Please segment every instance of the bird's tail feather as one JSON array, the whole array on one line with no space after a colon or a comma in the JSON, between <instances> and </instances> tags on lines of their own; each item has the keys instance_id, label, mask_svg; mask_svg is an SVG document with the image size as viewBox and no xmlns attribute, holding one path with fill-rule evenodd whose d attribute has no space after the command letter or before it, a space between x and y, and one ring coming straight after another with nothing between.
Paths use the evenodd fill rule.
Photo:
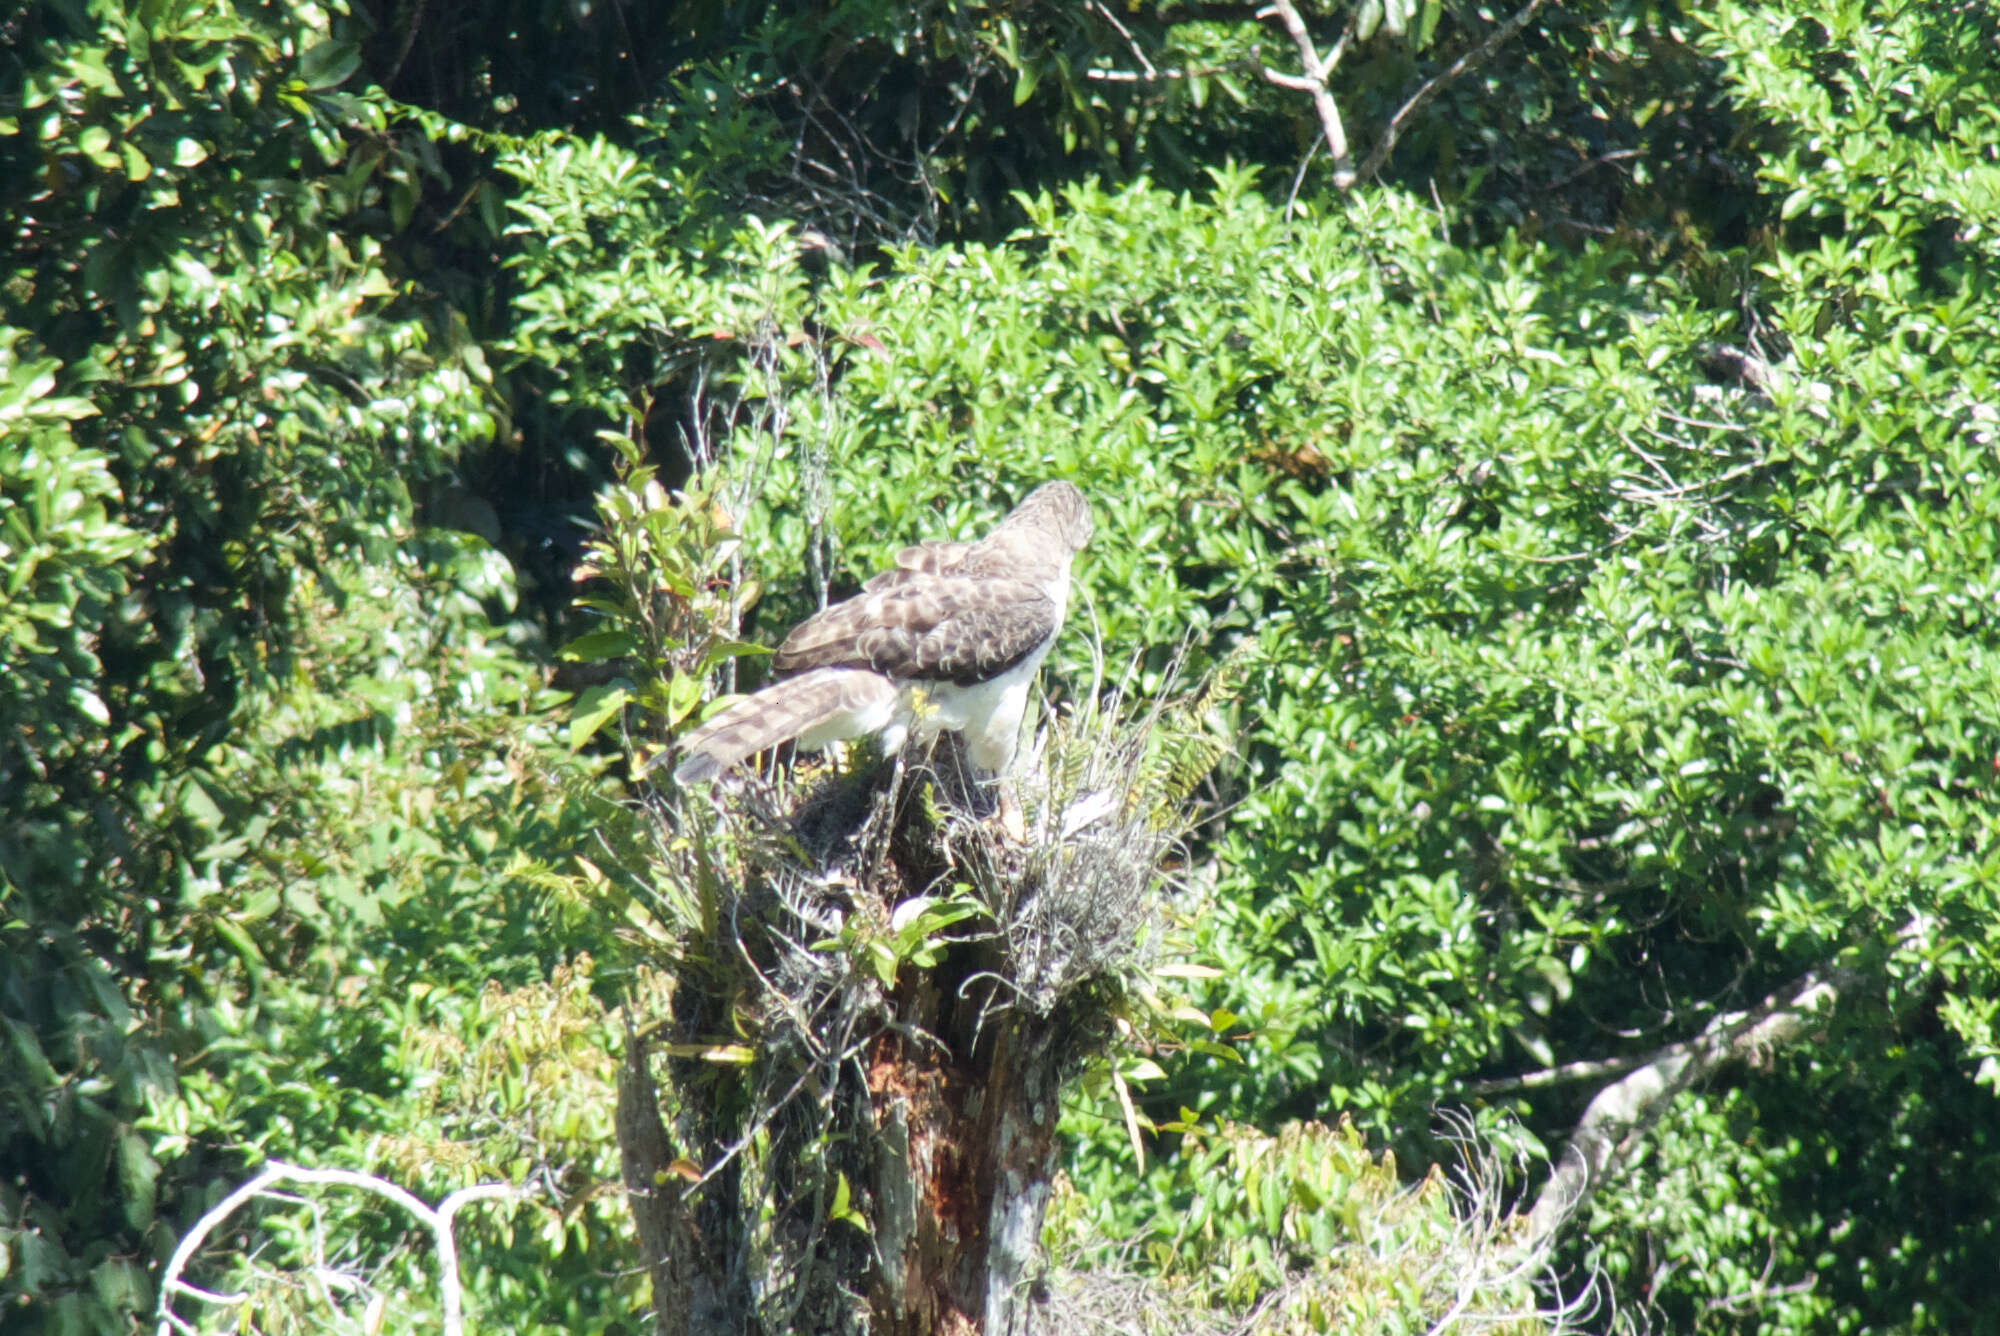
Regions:
<instances>
[{"instance_id":1,"label":"bird's tail feather","mask_svg":"<svg viewBox=\"0 0 2000 1336\"><path fill-rule=\"evenodd\" d=\"M674 771L675 782L687 784L713 778L752 755L825 726L844 716L859 715L894 699L895 687L887 678L864 670L821 667L769 686L735 703L688 735L683 741L684 758Z\"/></svg>"}]
</instances>

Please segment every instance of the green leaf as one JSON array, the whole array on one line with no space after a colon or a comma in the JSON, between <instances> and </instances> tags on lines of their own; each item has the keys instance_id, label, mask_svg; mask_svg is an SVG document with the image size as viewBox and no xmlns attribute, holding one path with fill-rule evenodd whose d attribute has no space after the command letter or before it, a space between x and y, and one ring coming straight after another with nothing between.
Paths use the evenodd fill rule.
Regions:
<instances>
[{"instance_id":1,"label":"green leaf","mask_svg":"<svg viewBox=\"0 0 2000 1336\"><path fill-rule=\"evenodd\" d=\"M150 1153L146 1140L135 1132L128 1132L119 1138L118 1155L119 1176L127 1223L135 1230L144 1230L153 1223L156 1186L161 1167Z\"/></svg>"},{"instance_id":2,"label":"green leaf","mask_svg":"<svg viewBox=\"0 0 2000 1336\"><path fill-rule=\"evenodd\" d=\"M122 165L122 159L111 149L112 133L103 125L91 125L84 129L77 142L79 151L96 165L109 169L119 169Z\"/></svg>"},{"instance_id":3,"label":"green leaf","mask_svg":"<svg viewBox=\"0 0 2000 1336\"><path fill-rule=\"evenodd\" d=\"M662 689L659 683L648 683L638 699L647 712L662 716L670 727L678 725L700 707L706 690L706 680L674 668Z\"/></svg>"},{"instance_id":4,"label":"green leaf","mask_svg":"<svg viewBox=\"0 0 2000 1336\"><path fill-rule=\"evenodd\" d=\"M1423 0L1419 14L1416 35L1412 45L1414 49L1420 51L1428 48L1432 43L1442 11L1442 0Z\"/></svg>"},{"instance_id":5,"label":"green leaf","mask_svg":"<svg viewBox=\"0 0 2000 1336\"><path fill-rule=\"evenodd\" d=\"M579 695L568 729L569 746L572 751L580 749L610 720L621 712L629 698L626 688L615 684L604 684L589 688Z\"/></svg>"},{"instance_id":6,"label":"green leaf","mask_svg":"<svg viewBox=\"0 0 2000 1336\"><path fill-rule=\"evenodd\" d=\"M716 639L705 648L699 670L703 674L707 674L730 658L768 656L776 652L770 647L752 642L724 639Z\"/></svg>"},{"instance_id":7,"label":"green leaf","mask_svg":"<svg viewBox=\"0 0 2000 1336\"><path fill-rule=\"evenodd\" d=\"M829 1211L829 1219L846 1222L865 1233L871 1232L869 1222L853 1207L851 1188L843 1172L836 1171L836 1183L833 1201Z\"/></svg>"},{"instance_id":8,"label":"green leaf","mask_svg":"<svg viewBox=\"0 0 2000 1336\"><path fill-rule=\"evenodd\" d=\"M1383 24L1385 16L1385 0L1362 0L1355 22L1355 39L1362 42L1369 41Z\"/></svg>"},{"instance_id":9,"label":"green leaf","mask_svg":"<svg viewBox=\"0 0 2000 1336\"><path fill-rule=\"evenodd\" d=\"M1023 63L1017 67L1017 73L1013 91L1013 104L1018 108L1031 98L1039 82L1039 69L1032 63Z\"/></svg>"},{"instance_id":10,"label":"green leaf","mask_svg":"<svg viewBox=\"0 0 2000 1336\"><path fill-rule=\"evenodd\" d=\"M352 43L329 39L318 43L306 50L300 60L299 78L307 89L317 91L333 88L347 80L359 68L361 57L359 47Z\"/></svg>"},{"instance_id":11,"label":"green leaf","mask_svg":"<svg viewBox=\"0 0 2000 1336\"><path fill-rule=\"evenodd\" d=\"M630 632L622 628L606 627L580 635L563 647L560 657L571 662L593 662L620 659L636 653L638 648L636 640Z\"/></svg>"},{"instance_id":12,"label":"green leaf","mask_svg":"<svg viewBox=\"0 0 2000 1336\"><path fill-rule=\"evenodd\" d=\"M33 1030L10 1017L0 1016L0 1023L6 1026L17 1059L30 1079L39 1087L47 1088L54 1085L58 1079L55 1069L49 1062Z\"/></svg>"}]
</instances>

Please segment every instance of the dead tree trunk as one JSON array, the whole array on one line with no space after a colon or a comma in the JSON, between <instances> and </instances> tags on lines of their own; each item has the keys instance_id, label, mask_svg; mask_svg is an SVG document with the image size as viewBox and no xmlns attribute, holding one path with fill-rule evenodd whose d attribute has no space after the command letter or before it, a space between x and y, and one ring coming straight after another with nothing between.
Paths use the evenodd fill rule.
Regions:
<instances>
[{"instance_id":1,"label":"dead tree trunk","mask_svg":"<svg viewBox=\"0 0 2000 1336\"><path fill-rule=\"evenodd\" d=\"M679 1153L663 1119L652 1059L653 1040L628 1027L627 1048L619 1073L616 1121L623 1180L652 1289L655 1326L662 1335L699 1332L724 1334L750 1331L748 1293L742 1282L741 1222L729 1205L739 1172L733 1162L721 1161L710 1183L700 1184L694 1161ZM714 1147L722 1140L715 1125L716 1107L697 1104L683 1111L679 1140L692 1146Z\"/></svg>"},{"instance_id":2,"label":"dead tree trunk","mask_svg":"<svg viewBox=\"0 0 2000 1336\"><path fill-rule=\"evenodd\" d=\"M700 813L663 805L662 874L698 901L676 955L674 1014L629 1041L617 1129L660 1331L976 1336L1032 1330L1041 1221L1057 1165L1056 1127L1063 1085L1111 1036L1110 1012L1154 904L1158 867L1172 840L1137 792L1142 746L1132 739L1096 738L1084 762L1022 779L1021 798L1033 833L1017 842L976 811L986 796L954 780L949 765L829 780L796 804L753 782Z\"/></svg>"},{"instance_id":3,"label":"dead tree trunk","mask_svg":"<svg viewBox=\"0 0 2000 1336\"><path fill-rule=\"evenodd\" d=\"M868 1085L879 1147L876 1178L879 1265L871 1300L874 1331L890 1336L1026 1332L1043 1212L1056 1168L1058 1097L1069 1067L1049 1026L1009 1017L971 1046L971 1061L958 1062L929 1045L912 1045L899 1035L883 1036L869 1065Z\"/></svg>"}]
</instances>

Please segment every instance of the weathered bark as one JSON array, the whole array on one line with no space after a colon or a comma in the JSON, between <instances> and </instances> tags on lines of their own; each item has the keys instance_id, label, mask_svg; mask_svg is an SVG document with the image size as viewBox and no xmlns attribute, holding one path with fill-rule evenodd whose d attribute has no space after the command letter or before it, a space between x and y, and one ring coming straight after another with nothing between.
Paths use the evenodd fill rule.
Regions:
<instances>
[{"instance_id":1,"label":"weathered bark","mask_svg":"<svg viewBox=\"0 0 2000 1336\"><path fill-rule=\"evenodd\" d=\"M1028 1330L1029 1282L1056 1162L1056 1129L1063 1064L1046 1021L1013 1016L999 1023L975 1061L958 1065L892 1035L884 1038L870 1067L869 1083L881 1145L877 1203L878 1281L871 1296L875 1331L896 1336L1020 1333Z\"/></svg>"},{"instance_id":2,"label":"weathered bark","mask_svg":"<svg viewBox=\"0 0 2000 1336\"><path fill-rule=\"evenodd\" d=\"M690 1162L676 1155L659 1112L659 1097L651 1070L650 1046L645 1038L630 1030L619 1076L616 1122L624 1184L635 1221L642 1256L652 1281L655 1328L663 1336L696 1331L721 1335L746 1330L747 1303L731 1280L733 1222L715 1209L721 1195L694 1192L680 1170Z\"/></svg>"},{"instance_id":3,"label":"weathered bark","mask_svg":"<svg viewBox=\"0 0 2000 1336\"><path fill-rule=\"evenodd\" d=\"M1055 1036L1045 1023L1028 1033L1025 1025L1014 1032L999 1068L1005 1077L1006 1097L997 1103L989 1149L989 1181L982 1185L989 1196L987 1252L986 1332L991 1336L1015 1336L1028 1330L1033 1301L1029 1278L1040 1251L1040 1231L1056 1168L1060 1087L1065 1073L1062 1055L1056 1051Z\"/></svg>"},{"instance_id":4,"label":"weathered bark","mask_svg":"<svg viewBox=\"0 0 2000 1336\"><path fill-rule=\"evenodd\" d=\"M683 1214L676 1201L681 1186L669 1170L674 1158L659 1112L657 1091L650 1070L649 1045L628 1026L626 1048L619 1073L616 1124L624 1186L635 1225L641 1253L649 1271L656 1330L663 1336L686 1330L693 1303L691 1288L672 1259L686 1256L689 1246Z\"/></svg>"}]
</instances>

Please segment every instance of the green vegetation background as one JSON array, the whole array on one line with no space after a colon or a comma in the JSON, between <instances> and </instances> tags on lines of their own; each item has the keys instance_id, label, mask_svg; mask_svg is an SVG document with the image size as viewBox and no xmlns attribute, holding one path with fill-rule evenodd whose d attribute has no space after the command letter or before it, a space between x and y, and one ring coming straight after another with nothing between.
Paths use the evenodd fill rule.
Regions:
<instances>
[{"instance_id":1,"label":"green vegetation background","mask_svg":"<svg viewBox=\"0 0 2000 1336\"><path fill-rule=\"evenodd\" d=\"M1529 1191L1604 1077L1524 1084L1525 1074L1642 1056L1818 968L1855 981L1808 1043L1751 1055L1683 1094L1564 1236L1566 1265L1607 1283L1595 1327L1709 1332L1993 1330L2000 1170L2000 412L2000 13L1986 0L1588 1L1552 8L1408 119L1380 177L1336 190L1309 99L1258 74L1297 66L1284 32L1246 5L924 3L423 6L274 0L38 0L0 20L0 1324L24 1332L105 1332L149 1325L158 1266L180 1232L265 1157L369 1169L431 1195L486 1176L544 1185L535 1204L468 1215L466 1285L482 1328L635 1332L644 1292L616 1194L608 1094L621 1000L658 993L615 867L626 703L693 709L703 678L591 678L557 650L591 628L573 574L634 452L679 484L699 462L735 487L747 638L771 634L912 535L969 532L1045 477L1075 479L1098 507L1077 616L1048 673L1056 697L1086 681L1092 639L1156 672L1186 638L1197 668L1237 655L1236 741L1191 856L1193 958L1221 970L1197 998L1241 1058L1167 1052L1137 1097L1160 1124L1199 1114L1207 1137L1157 1137L1141 1174L1106 1098L1078 1103L1071 1185L1050 1222L1065 1248L1173 1279L1188 1302L1242 1310L1327 1246L1316 1213L1329 1140L1255 1204L1254 1130L1343 1119L1412 1178L1443 1157L1436 1111L1463 1108ZM1507 15L1459 0L1304 6L1323 47L1352 30L1331 88L1362 150L1408 96ZM427 1293L403 1222L357 1208L329 1230L391 1290ZM303 1288L257 1321L305 1330L324 1298ZM274 1215L277 1256L304 1256L306 1227ZM421 1326L427 1296L373 1320Z\"/></svg>"}]
</instances>

